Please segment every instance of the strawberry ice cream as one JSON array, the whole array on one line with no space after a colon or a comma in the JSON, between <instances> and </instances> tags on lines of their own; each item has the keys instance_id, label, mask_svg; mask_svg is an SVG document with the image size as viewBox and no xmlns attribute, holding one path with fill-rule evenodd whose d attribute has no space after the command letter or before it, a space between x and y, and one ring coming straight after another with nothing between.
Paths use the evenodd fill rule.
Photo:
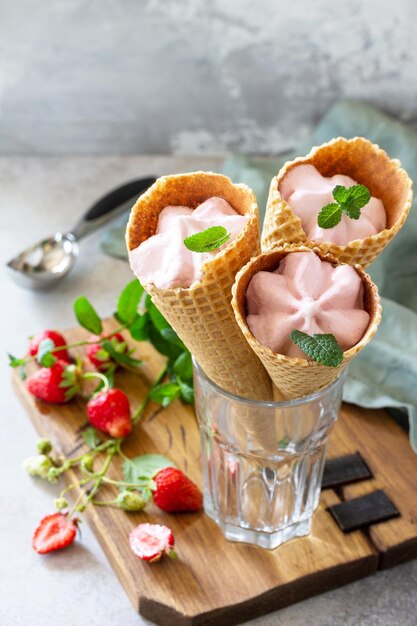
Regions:
<instances>
[{"instance_id":1,"label":"strawberry ice cream","mask_svg":"<svg viewBox=\"0 0 417 626\"><path fill-rule=\"evenodd\" d=\"M308 239L319 242L332 242L339 245L346 245L353 240L362 239L378 233L386 228L386 213L382 201L374 197L361 210L360 219L352 219L344 214L339 224L332 228L324 229L319 227L317 221L320 210L326 205L335 201L331 192L338 184L348 188L358 183L348 176L340 174L329 177L322 176L314 166L309 164L300 164L287 172L279 186L281 196L291 207L294 212L301 220L303 229Z\"/></svg>"},{"instance_id":2,"label":"strawberry ice cream","mask_svg":"<svg viewBox=\"0 0 417 626\"><path fill-rule=\"evenodd\" d=\"M133 271L143 285L151 284L161 289L166 289L180 287L186 288L202 278L205 264L210 261L233 241L246 226L248 218L236 212L227 201L219 197L212 197L201 204L194 210L184 206L166 206L159 215L156 234L150 237L129 253L129 260ZM184 239L195 233L203 231L212 226L223 226L231 236L226 243L213 251L201 253L190 251L184 244Z\"/></svg>"},{"instance_id":3,"label":"strawberry ice cream","mask_svg":"<svg viewBox=\"0 0 417 626\"><path fill-rule=\"evenodd\" d=\"M281 262L274 272L260 271L253 276L248 286L246 294L248 327L259 342L268 347L274 352L288 356L306 358L305 354L291 341L290 335L293 330L299 330L310 335L328 333L333 334L344 352L357 344L365 333L371 317L364 309L362 279L353 267L346 265L334 267L331 263L323 261L313 252L289 253Z\"/></svg>"}]
</instances>

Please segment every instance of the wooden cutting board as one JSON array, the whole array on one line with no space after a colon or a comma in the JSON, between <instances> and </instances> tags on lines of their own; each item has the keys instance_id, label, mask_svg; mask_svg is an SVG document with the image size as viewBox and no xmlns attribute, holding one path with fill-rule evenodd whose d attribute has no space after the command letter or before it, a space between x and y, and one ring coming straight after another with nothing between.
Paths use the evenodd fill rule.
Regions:
<instances>
[{"instance_id":1,"label":"wooden cutting board","mask_svg":"<svg viewBox=\"0 0 417 626\"><path fill-rule=\"evenodd\" d=\"M407 436L385 411L367 411L351 405L344 405L330 440L329 458L360 451L373 474L373 478L344 488L323 491L310 536L294 540L272 551L226 541L214 522L203 514L168 515L150 504L145 512L131 515L112 508L89 507L85 515L136 610L142 615L157 624L172 626L230 625L239 623L348 583L417 556L417 457L410 448ZM129 457L145 453L160 453L169 458L201 486L200 447L197 423L193 409L177 401L163 411L156 405L150 405L143 419L125 443L124 450ZM84 402L78 398L67 405L59 407L38 402L27 393L25 385L14 373L15 389L40 435L51 439L59 451L67 455L78 453L84 445L80 437L80 430L86 423ZM328 512L327 506L382 488L402 514L399 518L374 525L365 530L344 534ZM138 523L145 521L166 524L172 528L176 540L177 560L166 559L151 565L141 562L129 551L128 534ZM163 359L147 342L141 342L135 354L145 362L140 376L124 371L117 376L116 384L128 394L134 411L163 365ZM69 343L87 338L82 328L64 333ZM117 476L118 469L115 463L113 477ZM114 327L109 321L108 330Z\"/></svg>"}]
</instances>

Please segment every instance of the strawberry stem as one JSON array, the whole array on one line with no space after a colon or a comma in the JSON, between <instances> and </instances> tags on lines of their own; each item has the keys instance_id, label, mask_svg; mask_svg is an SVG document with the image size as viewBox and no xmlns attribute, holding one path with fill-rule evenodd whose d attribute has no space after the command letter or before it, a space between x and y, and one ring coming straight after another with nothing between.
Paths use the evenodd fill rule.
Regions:
<instances>
[{"instance_id":1,"label":"strawberry stem","mask_svg":"<svg viewBox=\"0 0 417 626\"><path fill-rule=\"evenodd\" d=\"M87 372L83 374L82 374L81 378L86 380L91 379L98 379L102 381L103 383L103 387L99 390L102 392L106 392L108 391L110 387L108 379L105 375L98 372Z\"/></svg>"}]
</instances>

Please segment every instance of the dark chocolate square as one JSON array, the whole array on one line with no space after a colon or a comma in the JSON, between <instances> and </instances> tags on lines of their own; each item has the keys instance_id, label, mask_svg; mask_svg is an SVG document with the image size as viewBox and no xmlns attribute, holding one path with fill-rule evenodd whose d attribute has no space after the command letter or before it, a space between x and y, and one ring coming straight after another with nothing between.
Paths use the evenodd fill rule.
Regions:
<instances>
[{"instance_id":1,"label":"dark chocolate square","mask_svg":"<svg viewBox=\"0 0 417 626\"><path fill-rule=\"evenodd\" d=\"M347 455L326 460L322 482L322 489L334 488L339 487L344 485L369 479L373 477L372 473L361 454L359 452Z\"/></svg>"},{"instance_id":2,"label":"dark chocolate square","mask_svg":"<svg viewBox=\"0 0 417 626\"><path fill-rule=\"evenodd\" d=\"M391 519L400 516L399 512L383 490L378 490L369 494L329 507L329 511L341 529L345 533L349 532Z\"/></svg>"}]
</instances>

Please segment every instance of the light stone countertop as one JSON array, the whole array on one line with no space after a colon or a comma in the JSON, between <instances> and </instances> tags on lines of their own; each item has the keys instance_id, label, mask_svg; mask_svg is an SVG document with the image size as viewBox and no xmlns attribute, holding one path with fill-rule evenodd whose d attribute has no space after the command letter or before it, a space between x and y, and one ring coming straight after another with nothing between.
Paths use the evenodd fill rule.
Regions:
<instances>
[{"instance_id":1,"label":"light stone countertop","mask_svg":"<svg viewBox=\"0 0 417 626\"><path fill-rule=\"evenodd\" d=\"M71 304L76 295L87 294L103 315L112 313L116 297L123 285L131 279L131 273L126 263L103 256L99 249L99 235L94 235L81 242L79 260L73 273L52 292L38 294L24 290L10 282L3 265L16 252L47 234L70 227L88 205L114 186L135 177L197 169L217 169L220 165L218 159L200 158L143 156L121 157L0 157L0 279L2 296L0 346L2 356L8 351L21 355L27 346L26 337L46 327L67 327L74 324ZM81 624L92 626L137 626L150 623L136 614L87 524L82 525L82 538L70 550L42 559L30 547L31 534L39 519L50 511L56 487L32 480L21 468L22 459L34 453L35 432L23 409L14 396L10 382L10 374L2 357L3 369L0 381L1 431L0 475L2 479L0 529L0 625L5 626L44 626L52 623L56 626L75 626ZM254 626L414 626L417 622L417 560L250 622Z\"/></svg>"}]
</instances>

